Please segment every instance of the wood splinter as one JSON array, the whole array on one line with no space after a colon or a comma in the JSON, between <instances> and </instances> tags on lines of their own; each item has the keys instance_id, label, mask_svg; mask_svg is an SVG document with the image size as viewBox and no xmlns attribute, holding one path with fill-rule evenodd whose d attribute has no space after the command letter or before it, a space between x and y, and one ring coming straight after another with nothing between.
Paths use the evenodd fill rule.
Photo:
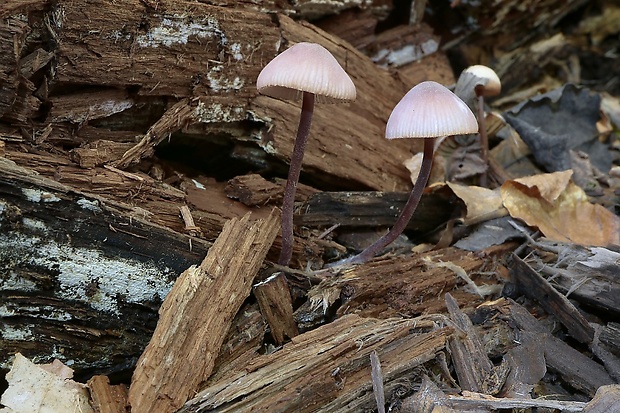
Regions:
<instances>
[{"instance_id":1,"label":"wood splinter","mask_svg":"<svg viewBox=\"0 0 620 413\"><path fill-rule=\"evenodd\" d=\"M278 346L284 343L285 337L292 338L299 334L293 315L293 309L291 296L286 277L283 272L276 272L265 280L255 285L254 289L254 293L260 308L260 310L270 327L272 337Z\"/></svg>"}]
</instances>

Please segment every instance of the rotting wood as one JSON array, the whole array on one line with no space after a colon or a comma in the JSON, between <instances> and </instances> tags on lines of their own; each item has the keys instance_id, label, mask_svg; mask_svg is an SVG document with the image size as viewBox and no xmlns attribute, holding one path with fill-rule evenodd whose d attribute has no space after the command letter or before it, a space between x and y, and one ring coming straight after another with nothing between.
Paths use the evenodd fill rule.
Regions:
<instances>
[{"instance_id":1,"label":"rotting wood","mask_svg":"<svg viewBox=\"0 0 620 413\"><path fill-rule=\"evenodd\" d=\"M497 398L483 394L479 394L472 392L464 392L464 396L448 396L446 404L460 412L471 412L480 409L484 411L494 410L515 409L527 409L536 408L556 410L560 412L582 412L586 406L586 402L572 401L567 401L540 399Z\"/></svg>"},{"instance_id":2,"label":"rotting wood","mask_svg":"<svg viewBox=\"0 0 620 413\"><path fill-rule=\"evenodd\" d=\"M170 116L179 111L185 114L165 128L154 124L142 144L129 151L117 162L117 166L124 166L151 153L155 144L166 136L195 124L222 125L237 132L229 135L211 131L206 135L213 139L232 139L239 144L258 148L284 162L290 158L299 109L298 102L285 102L257 95L254 82L262 67L288 44L301 41L314 41L327 47L346 68L358 88L358 101L349 105L320 105L315 112L312 137L309 141L304 162L305 171L322 170L326 181L332 185L366 187L382 190L404 190L410 186L408 173L401 163L420 148L420 144L414 141L389 142L383 138L383 129L392 108L408 89L407 85L374 65L372 61L352 46L310 24L298 23L283 15L273 20L263 12L246 9L229 9L200 3L163 1L158 2L157 13L152 13L143 2L132 0L122 12L110 3L103 3L95 12L80 2L58 1L49 15L49 34L58 42L56 70L50 84L81 84L95 87L103 85L121 90L133 90L146 107L162 104L164 96L178 99L174 109L167 108ZM121 93L118 98L109 100L109 107L122 107L126 99ZM88 21L90 32L83 33L84 21ZM99 70L103 60L106 66L106 71ZM62 99L71 101L72 93ZM162 32L171 33L167 38ZM52 89L52 101L56 96Z\"/></svg>"},{"instance_id":3,"label":"rotting wood","mask_svg":"<svg viewBox=\"0 0 620 413\"><path fill-rule=\"evenodd\" d=\"M452 360L458 379L459 385L462 390L488 393L488 380L492 372L493 366L485 351L481 340L468 317L459 309L458 304L448 292L445 296L446 306L452 320L458 328L458 333L450 337L448 343ZM503 386L503 379L499 386ZM494 392L497 393L499 389Z\"/></svg>"},{"instance_id":4,"label":"rotting wood","mask_svg":"<svg viewBox=\"0 0 620 413\"><path fill-rule=\"evenodd\" d=\"M620 357L620 323L611 322L603 328L600 334L599 339L602 343L606 344L610 349L616 356Z\"/></svg>"},{"instance_id":5,"label":"rotting wood","mask_svg":"<svg viewBox=\"0 0 620 413\"><path fill-rule=\"evenodd\" d=\"M310 197L297 212L295 216L296 225L312 226L330 226L336 224L345 227L366 227L389 226L393 225L410 194L402 192L320 192ZM452 204L447 195L431 191L424 194L416 211L408 225L408 229L420 232L430 232L449 219L456 205Z\"/></svg>"},{"instance_id":6,"label":"rotting wood","mask_svg":"<svg viewBox=\"0 0 620 413\"><path fill-rule=\"evenodd\" d=\"M244 204L248 206L263 205L269 203L281 202L283 192L283 188L279 185L269 181L257 174L250 174L236 177L228 181L225 192L230 198L237 199Z\"/></svg>"},{"instance_id":7,"label":"rotting wood","mask_svg":"<svg viewBox=\"0 0 620 413\"><path fill-rule=\"evenodd\" d=\"M372 60L378 65L386 67L398 67L406 65L419 60L438 51L440 38L433 34L432 28L426 24L417 24L415 25L404 25L398 26L380 33L366 51L370 55Z\"/></svg>"},{"instance_id":8,"label":"rotting wood","mask_svg":"<svg viewBox=\"0 0 620 413\"><path fill-rule=\"evenodd\" d=\"M277 346L284 344L285 337L292 338L299 334L293 315L293 309L291 295L286 277L282 272L276 272L264 280L254 285L253 292L256 298L262 313L270 327L271 334Z\"/></svg>"},{"instance_id":9,"label":"rotting wood","mask_svg":"<svg viewBox=\"0 0 620 413\"><path fill-rule=\"evenodd\" d=\"M532 268L549 277L554 288L576 301L605 313L613 313L620 316L620 277L618 273L618 262L620 258L620 253L607 248L599 247L586 248L581 246L550 242L541 240L531 245L535 250L536 254L531 256L528 263ZM547 264L550 260L549 253L553 254L556 258L556 262L552 265ZM547 256L544 261L536 258L536 256Z\"/></svg>"},{"instance_id":10,"label":"rotting wood","mask_svg":"<svg viewBox=\"0 0 620 413\"><path fill-rule=\"evenodd\" d=\"M620 387L619 383L614 385L608 385L600 387L597 391L594 397L586 406L583 411L583 413L608 413L620 411Z\"/></svg>"},{"instance_id":11,"label":"rotting wood","mask_svg":"<svg viewBox=\"0 0 620 413\"><path fill-rule=\"evenodd\" d=\"M362 265L340 270L336 268L330 270L342 273L337 277L328 277L308 293L311 302L321 303L325 300L324 307L330 307L338 298L341 302L336 314L356 313L363 316L383 318L404 314L410 316L421 314L439 313L445 309L445 303L441 298L445 292L452 291L458 284L463 282L455 273L432 263L449 262L469 273L479 270L483 264L482 260L470 253L451 248L410 256L400 256L388 258L378 258ZM452 293L458 300L472 306L483 301L476 293L459 290Z\"/></svg>"},{"instance_id":12,"label":"rotting wood","mask_svg":"<svg viewBox=\"0 0 620 413\"><path fill-rule=\"evenodd\" d=\"M544 355L544 346L542 346L540 338L537 333L523 331L517 334L519 345L508 350L503 359L502 364L510 370L505 380L505 384L501 394L505 397L512 398L520 398L530 396L535 385L541 381L547 372Z\"/></svg>"},{"instance_id":13,"label":"rotting wood","mask_svg":"<svg viewBox=\"0 0 620 413\"><path fill-rule=\"evenodd\" d=\"M174 278L188 266L200 262L210 244L202 240L189 237L151 223L143 210L99 196L83 193L18 166L5 158L0 159L0 257L3 267L0 277L3 333L0 338L1 355L0 362L5 367L11 354L21 352L31 358L50 360L56 357L65 362L72 361L74 367L84 374L119 372L131 368L129 361L138 357L155 327L157 308L172 286ZM65 352L57 352L56 348L64 348Z\"/></svg>"},{"instance_id":14,"label":"rotting wood","mask_svg":"<svg viewBox=\"0 0 620 413\"><path fill-rule=\"evenodd\" d=\"M261 206L271 204L281 204L282 197L286 180L281 179L277 179L273 182L267 180L260 175L256 174L249 174L236 177L228 181L224 190L228 197L238 200L245 205L250 206ZM296 202L301 202L305 201L311 196L319 191L309 186L298 183L295 195Z\"/></svg>"},{"instance_id":15,"label":"rotting wood","mask_svg":"<svg viewBox=\"0 0 620 413\"><path fill-rule=\"evenodd\" d=\"M110 385L108 377L104 376L93 376L87 383L92 400L92 405L97 413L129 413L129 404L127 398L128 393L126 385Z\"/></svg>"},{"instance_id":16,"label":"rotting wood","mask_svg":"<svg viewBox=\"0 0 620 413\"><path fill-rule=\"evenodd\" d=\"M455 411L445 405L448 397L441 391L437 385L428 378L428 376L424 375L421 382L419 390L414 394L404 399L400 411L404 413L414 412L427 413L455 413Z\"/></svg>"},{"instance_id":17,"label":"rotting wood","mask_svg":"<svg viewBox=\"0 0 620 413\"><path fill-rule=\"evenodd\" d=\"M371 383L369 354L376 350L381 360L387 401L399 384L398 376L415 374L417 367L434 359L437 351L444 348L446 337L453 331L447 327L436 329L431 319L393 319L385 320L367 319L352 315L348 315L307 333L299 335L276 352L256 358L242 370L224 378L204 389L179 412L216 412L263 411L328 412L333 413L358 412L375 406Z\"/></svg>"},{"instance_id":18,"label":"rotting wood","mask_svg":"<svg viewBox=\"0 0 620 413\"><path fill-rule=\"evenodd\" d=\"M583 391L593 397L598 388L604 385L615 383L602 366L570 346L566 343L551 335L528 311L512 300L508 300L506 305L498 304L494 307L513 321L519 329L539 336L544 350L545 360L548 368L560 374L565 381L575 388Z\"/></svg>"},{"instance_id":19,"label":"rotting wood","mask_svg":"<svg viewBox=\"0 0 620 413\"><path fill-rule=\"evenodd\" d=\"M556 290L543 278L526 263L517 256L513 254L512 259L511 275L523 294L537 301L548 313L552 314L566 327L573 338L583 343L591 343L594 336L594 330L585 318L564 295L561 294Z\"/></svg>"},{"instance_id":20,"label":"rotting wood","mask_svg":"<svg viewBox=\"0 0 620 413\"><path fill-rule=\"evenodd\" d=\"M378 20L377 16L371 10L365 9L354 9L330 16L315 23L321 29L346 41L358 49L363 49L373 43L376 37L375 31Z\"/></svg>"},{"instance_id":21,"label":"rotting wood","mask_svg":"<svg viewBox=\"0 0 620 413\"><path fill-rule=\"evenodd\" d=\"M94 196L105 196L109 203L136 205L135 210L154 224L159 225L180 233L185 233L185 224L179 216L179 207L185 204L189 207L195 222L206 240L212 240L217 237L226 221L235 217L240 217L252 210L256 218L263 218L269 215L270 208L250 208L226 196L225 191L225 184L199 177L192 179L181 179L177 184L178 188L156 180L141 172L132 174L103 167L92 168L87 171L69 161L64 157L48 153L37 153L22 152L14 145L8 145L5 157L45 177L59 182L64 186L78 189ZM313 240L297 237L294 244L292 263L301 267L305 266L309 259L320 255L322 247ZM269 257L274 262L277 258L281 241L279 236ZM300 193L306 194L316 191L304 186Z\"/></svg>"},{"instance_id":22,"label":"rotting wood","mask_svg":"<svg viewBox=\"0 0 620 413\"><path fill-rule=\"evenodd\" d=\"M262 348L267 328L267 325L264 318L258 309L258 305L254 303L250 305L246 304L240 309L235 317L222 345L214 366L213 372L206 384L215 383L223 377L242 370L249 363L260 355L258 351Z\"/></svg>"},{"instance_id":23,"label":"rotting wood","mask_svg":"<svg viewBox=\"0 0 620 413\"><path fill-rule=\"evenodd\" d=\"M274 210L267 219L252 221L249 213L242 218L229 221L201 264L187 269L177 280L159 310L160 317L152 338L137 364L129 391L129 398L133 413L159 412L163 413L176 411L199 390L198 386L212 373L216 359L234 316L250 293L252 282L277 233L279 220Z\"/></svg>"}]
</instances>

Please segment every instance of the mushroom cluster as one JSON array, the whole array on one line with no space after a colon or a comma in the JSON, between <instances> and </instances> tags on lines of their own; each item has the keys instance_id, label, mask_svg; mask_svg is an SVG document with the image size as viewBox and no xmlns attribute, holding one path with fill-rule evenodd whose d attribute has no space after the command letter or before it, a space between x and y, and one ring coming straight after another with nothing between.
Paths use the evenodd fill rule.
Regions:
<instances>
[{"instance_id":1,"label":"mushroom cluster","mask_svg":"<svg viewBox=\"0 0 620 413\"><path fill-rule=\"evenodd\" d=\"M279 99L303 99L301 116L292 156L282 207L282 248L278 263L287 266L291 258L293 242L293 218L294 196L301 169L303 154L309 133L316 96L321 96L321 101L328 102L348 101L356 99L355 85L330 52L318 44L298 43L274 58L261 72L257 81L257 88L260 93ZM414 86L395 107L387 123L386 139L413 138L424 138L423 159L420 172L406 204L392 229L359 254L340 261L334 265L363 263L373 257L391 243L404 231L420 200L430 174L436 138L451 135L477 133L478 124L471 110L460 98L443 86L435 82L427 81Z\"/></svg>"}]
</instances>

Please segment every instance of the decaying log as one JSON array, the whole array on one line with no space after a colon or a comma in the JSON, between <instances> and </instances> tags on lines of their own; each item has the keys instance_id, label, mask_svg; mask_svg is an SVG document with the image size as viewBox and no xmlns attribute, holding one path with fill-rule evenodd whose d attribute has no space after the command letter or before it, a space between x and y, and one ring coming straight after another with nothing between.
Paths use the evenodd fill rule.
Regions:
<instances>
[{"instance_id":1,"label":"decaying log","mask_svg":"<svg viewBox=\"0 0 620 413\"><path fill-rule=\"evenodd\" d=\"M234 219L225 225L220 235L201 264L187 269L177 280L159 310L160 317L152 338L138 362L132 378L129 395L132 412L174 412L195 394L200 384L208 378L213 370L216 359L234 316L250 293L253 280L269 249L279 228L278 214L274 211L267 219L252 221L249 213L239 220Z\"/></svg>"},{"instance_id":2,"label":"decaying log","mask_svg":"<svg viewBox=\"0 0 620 413\"><path fill-rule=\"evenodd\" d=\"M21 352L31 358L50 360L55 357L63 361L73 360L73 366L83 374L99 372L110 373L128 369L146 344L156 322L156 311L178 274L191 265L199 262L209 246L207 242L189 237L151 223L143 210L94 195L88 195L19 167L4 158L0 158L0 259L3 269L0 276L1 321L3 332L0 338L1 362L4 367L12 353Z\"/></svg>"},{"instance_id":3,"label":"decaying log","mask_svg":"<svg viewBox=\"0 0 620 413\"><path fill-rule=\"evenodd\" d=\"M311 196L296 213L294 222L298 225L311 226L330 226L336 224L347 227L373 227L390 226L394 224L410 194L402 192L320 192ZM450 203L449 195L431 191L424 194L414 214L408 225L408 229L423 233L434 230L449 219L456 205Z\"/></svg>"},{"instance_id":4,"label":"decaying log","mask_svg":"<svg viewBox=\"0 0 620 413\"><path fill-rule=\"evenodd\" d=\"M37 153L21 152L13 145L8 145L7 150L7 158L12 159L18 164L69 187L78 188L83 192L97 196L103 196L112 203L135 205L136 210L153 224L164 226L174 231L187 234L185 223L179 217L179 208L184 205L189 206L196 225L206 240L215 240L227 220L252 212L256 218L265 218L270 214L270 208L260 207L250 208L228 197L225 192L226 184L202 177L188 178L180 178L175 187L167 183L159 181L141 172L129 173L106 166L93 168L87 171L70 162L64 157L47 153ZM311 239L296 237L293 253L293 262L305 267L309 257L320 256L321 246ZM275 261L278 255L281 241L278 236L268 258ZM300 197L313 191L307 187L300 190Z\"/></svg>"},{"instance_id":5,"label":"decaying log","mask_svg":"<svg viewBox=\"0 0 620 413\"><path fill-rule=\"evenodd\" d=\"M402 382L398 377L416 375L416 368L434 359L437 351L444 348L447 335L453 331L448 327L436 328L430 319L394 319L382 320L361 318L355 315L347 315L312 331L299 335L276 352L258 357L240 371L223 378L207 387L183 407L180 412L292 411L299 412L339 412L362 411L373 408L375 404L372 390L369 355L372 351L376 351L381 361L387 401Z\"/></svg>"},{"instance_id":6,"label":"decaying log","mask_svg":"<svg viewBox=\"0 0 620 413\"><path fill-rule=\"evenodd\" d=\"M49 15L51 36L58 42L54 78L49 80L53 99L54 85L80 84L94 87L107 86L100 94L110 96L105 107L96 102L85 116L89 121L115 114L130 129L135 129L128 115L140 100L142 107L163 107L167 110L144 137L143 144L125 153L118 166L127 165L149 155L158 141L177 131L200 134L208 139L233 139L237 145L259 148L285 162L290 158L299 110L298 102L285 102L257 95L254 82L261 68L289 43L312 40L326 46L345 67L358 89L358 101L349 105L317 106L304 162L307 171L320 170L325 172L324 180L338 187L349 185L385 190L407 189L410 185L408 173L401 163L421 146L413 141L389 142L383 138L383 129L391 110L409 87L380 68L352 46L307 23L298 23L281 14L274 19L262 12L246 9L229 9L200 3L159 1L156 14L143 2L132 0L122 11L112 3L105 2L95 9L81 2L57 1ZM52 116L52 125L69 124L81 127L76 118ZM85 113L80 94L75 96L77 113ZM131 99L122 91L116 97L110 88L134 93L136 97ZM71 102L74 92L62 97L62 102ZM163 99L169 96L179 99L167 105ZM86 34L82 29L87 21L90 29ZM72 110L64 105L56 113ZM224 129L208 127L226 124ZM99 70L103 61L106 71Z\"/></svg>"},{"instance_id":7,"label":"decaying log","mask_svg":"<svg viewBox=\"0 0 620 413\"><path fill-rule=\"evenodd\" d=\"M561 294L555 289L543 278L526 263L517 256L513 254L512 259L511 275L522 293L531 298L536 300L549 314L553 314L568 330L572 337L583 343L591 343L594 336L594 330L585 318L564 295Z\"/></svg>"}]
</instances>

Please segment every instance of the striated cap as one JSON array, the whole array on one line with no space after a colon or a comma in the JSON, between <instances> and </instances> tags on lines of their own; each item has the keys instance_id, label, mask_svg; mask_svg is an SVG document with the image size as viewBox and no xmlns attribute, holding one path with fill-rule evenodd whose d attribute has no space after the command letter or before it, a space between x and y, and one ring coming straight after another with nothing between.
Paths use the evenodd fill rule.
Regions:
<instances>
[{"instance_id":1,"label":"striated cap","mask_svg":"<svg viewBox=\"0 0 620 413\"><path fill-rule=\"evenodd\" d=\"M496 96L501 92L501 83L499 78L495 71L488 67L483 65L473 65L464 70L462 74L470 74L482 80L476 83L476 93L485 97Z\"/></svg>"},{"instance_id":2,"label":"striated cap","mask_svg":"<svg viewBox=\"0 0 620 413\"><path fill-rule=\"evenodd\" d=\"M394 108L387 123L386 134L386 139L405 138L430 138L454 135L476 133L478 129L478 122L469 107L458 97L444 86L432 81L425 81L412 88Z\"/></svg>"},{"instance_id":3,"label":"striated cap","mask_svg":"<svg viewBox=\"0 0 620 413\"><path fill-rule=\"evenodd\" d=\"M318 102L329 102L350 101L356 99L356 89L351 79L330 52L319 44L302 42L296 44L277 56L263 68L257 79L257 88L260 93L279 99L294 100L301 98L303 92L313 93L319 97Z\"/></svg>"}]
</instances>

